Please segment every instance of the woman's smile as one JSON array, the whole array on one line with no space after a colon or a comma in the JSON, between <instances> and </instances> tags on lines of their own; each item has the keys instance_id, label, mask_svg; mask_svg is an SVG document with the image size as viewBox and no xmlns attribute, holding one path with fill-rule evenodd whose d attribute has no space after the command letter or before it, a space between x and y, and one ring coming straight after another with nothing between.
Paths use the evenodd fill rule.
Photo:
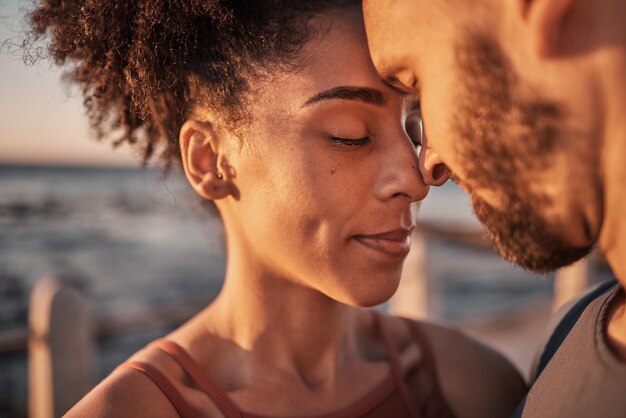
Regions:
<instances>
[{"instance_id":1,"label":"woman's smile","mask_svg":"<svg viewBox=\"0 0 626 418\"><path fill-rule=\"evenodd\" d=\"M353 236L356 241L366 247L393 257L399 257L404 258L409 252L411 244L411 233L414 228L412 227L409 229L397 229L375 234L361 234Z\"/></svg>"}]
</instances>

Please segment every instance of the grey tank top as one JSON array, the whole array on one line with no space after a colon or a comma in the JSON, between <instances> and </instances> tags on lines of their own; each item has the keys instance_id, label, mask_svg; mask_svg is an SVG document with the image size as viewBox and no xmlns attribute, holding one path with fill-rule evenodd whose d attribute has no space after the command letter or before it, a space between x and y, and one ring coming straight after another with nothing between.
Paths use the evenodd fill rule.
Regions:
<instances>
[{"instance_id":1,"label":"grey tank top","mask_svg":"<svg viewBox=\"0 0 626 418\"><path fill-rule=\"evenodd\" d=\"M609 348L604 337L605 319L607 308L611 302L621 290L621 286L616 285L589 304L551 360L531 388L522 414L522 418L556 418L560 417L575 418L581 417L626 418L626 362L621 361Z\"/></svg>"}]
</instances>

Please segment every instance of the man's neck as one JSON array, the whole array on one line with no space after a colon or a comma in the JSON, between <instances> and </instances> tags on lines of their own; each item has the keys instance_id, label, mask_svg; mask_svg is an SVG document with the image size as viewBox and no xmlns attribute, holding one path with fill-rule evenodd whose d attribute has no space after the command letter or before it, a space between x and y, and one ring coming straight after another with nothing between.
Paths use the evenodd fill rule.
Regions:
<instances>
[{"instance_id":1,"label":"man's neck","mask_svg":"<svg viewBox=\"0 0 626 418\"><path fill-rule=\"evenodd\" d=\"M619 293L614 299L608 309L606 317L606 326L605 330L606 334L606 340L612 352L620 359L626 363L626 311L624 289L622 288Z\"/></svg>"},{"instance_id":2,"label":"man's neck","mask_svg":"<svg viewBox=\"0 0 626 418\"><path fill-rule=\"evenodd\" d=\"M603 136L599 145L601 150L601 174L603 185L603 200L604 204L602 228L599 239L599 245L613 271L620 280L626 281L626 135L626 44L619 50L614 50L606 61L604 83L604 111Z\"/></svg>"},{"instance_id":3,"label":"man's neck","mask_svg":"<svg viewBox=\"0 0 626 418\"><path fill-rule=\"evenodd\" d=\"M626 287L626 119L625 111L626 107L626 44L619 50L613 51L613 65L607 67L605 82L606 108L604 136L601 143L602 151L602 166L604 209L603 223L599 241L600 247L622 287ZM626 361L626 312L624 290L614 299L609 308L606 325L607 341L612 349L622 360Z\"/></svg>"}]
</instances>

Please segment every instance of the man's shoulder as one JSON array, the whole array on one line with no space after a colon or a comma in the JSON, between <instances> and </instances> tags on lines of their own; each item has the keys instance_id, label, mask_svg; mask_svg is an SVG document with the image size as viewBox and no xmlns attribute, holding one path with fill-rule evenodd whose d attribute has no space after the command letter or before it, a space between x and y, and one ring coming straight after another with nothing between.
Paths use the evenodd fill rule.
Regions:
<instances>
[{"instance_id":1,"label":"man's shoulder","mask_svg":"<svg viewBox=\"0 0 626 418\"><path fill-rule=\"evenodd\" d=\"M615 279L598 284L563 308L556 315L548 334L547 342L543 345L533 374L534 379L528 394L512 417L566 416L579 417L587 416L598 408L606 413L623 412L625 407L621 402L615 403L614 388L614 380L618 378L615 370L605 367L598 351L598 328L602 323L602 311L619 287ZM606 404L612 404L608 410Z\"/></svg>"},{"instance_id":2,"label":"man's shoulder","mask_svg":"<svg viewBox=\"0 0 626 418\"><path fill-rule=\"evenodd\" d=\"M583 314L592 303L600 303L611 294L613 289L621 285L614 279L610 279L602 282L592 287L581 296L566 304L555 313L549 322L545 336L540 346L541 348L535 361L532 369L531 378L531 382L534 382L554 356L580 319Z\"/></svg>"}]
</instances>

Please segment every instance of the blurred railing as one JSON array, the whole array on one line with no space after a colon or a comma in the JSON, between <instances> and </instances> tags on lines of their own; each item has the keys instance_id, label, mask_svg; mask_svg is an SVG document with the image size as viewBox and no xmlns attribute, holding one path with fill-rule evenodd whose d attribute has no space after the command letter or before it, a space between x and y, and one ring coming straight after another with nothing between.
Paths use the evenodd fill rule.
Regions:
<instances>
[{"instance_id":1,"label":"blurred railing","mask_svg":"<svg viewBox=\"0 0 626 418\"><path fill-rule=\"evenodd\" d=\"M141 330L178 326L190 318L207 304L206 298L199 298L164 306L140 309L131 312L113 313L92 318L86 302L76 290L63 286L61 281L54 278L44 278L36 284L31 296L28 328L0 332L0 355L28 349L29 373L29 417L34 418L45 418L60 416L84 395L93 386L94 352L93 347L97 339ZM424 268L426 241L430 239L442 239L479 246L490 246L481 230L461 230L433 224L421 223L421 228L414 233L411 251L408 255L399 289L389 303L389 310L396 314L414 318L423 318L428 315L426 299L428 292L428 283ZM559 306L583 292L589 286L588 263L586 259L558 272L556 277L553 307Z\"/></svg>"}]
</instances>

